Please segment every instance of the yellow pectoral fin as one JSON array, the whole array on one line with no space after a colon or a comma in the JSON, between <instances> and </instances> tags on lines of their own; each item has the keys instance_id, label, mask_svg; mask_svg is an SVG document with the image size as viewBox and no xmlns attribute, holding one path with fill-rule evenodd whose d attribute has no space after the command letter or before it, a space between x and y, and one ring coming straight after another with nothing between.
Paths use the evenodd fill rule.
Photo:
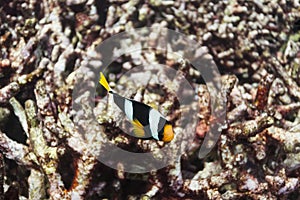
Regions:
<instances>
[{"instance_id":1,"label":"yellow pectoral fin","mask_svg":"<svg viewBox=\"0 0 300 200\"><path fill-rule=\"evenodd\" d=\"M137 137L141 138L145 137L145 133L143 125L136 119L135 118L132 122L133 127L134 129L134 133Z\"/></svg>"}]
</instances>

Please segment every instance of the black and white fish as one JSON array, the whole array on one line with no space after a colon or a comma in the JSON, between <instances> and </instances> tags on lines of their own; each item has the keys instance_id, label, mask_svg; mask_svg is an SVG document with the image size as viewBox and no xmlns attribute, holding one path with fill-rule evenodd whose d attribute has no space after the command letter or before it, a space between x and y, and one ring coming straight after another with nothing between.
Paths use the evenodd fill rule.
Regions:
<instances>
[{"instance_id":1,"label":"black and white fish","mask_svg":"<svg viewBox=\"0 0 300 200\"><path fill-rule=\"evenodd\" d=\"M174 138L174 134L172 125L160 112L149 106L140 102L130 99L123 97L119 95L111 89L105 77L101 71L99 83L113 96L114 103L123 111L132 124L134 129L134 135L139 138L148 139L155 139L160 141L169 142Z\"/></svg>"}]
</instances>

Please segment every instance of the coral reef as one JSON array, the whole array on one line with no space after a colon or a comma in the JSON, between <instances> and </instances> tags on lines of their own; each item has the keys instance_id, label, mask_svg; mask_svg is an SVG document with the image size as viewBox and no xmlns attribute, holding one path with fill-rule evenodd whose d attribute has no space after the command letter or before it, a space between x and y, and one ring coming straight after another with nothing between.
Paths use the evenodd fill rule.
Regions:
<instances>
[{"instance_id":1,"label":"coral reef","mask_svg":"<svg viewBox=\"0 0 300 200\"><path fill-rule=\"evenodd\" d=\"M65 1L51 0L38 1L34 0L5 0L0 2L0 42L1 46L0 73L0 199L298 199L300 175L300 9L299 1L275 0L271 1L255 0L251 1L227 0L218 1L154 0L141 1L137 0L69 0ZM167 50L156 48L119 55L117 49L110 48L116 58L105 71L112 87L125 96L151 105L170 117L175 126L176 137L169 145L170 152L164 153L158 150L168 145L161 142L138 139L123 133L122 129L128 126L119 110L113 106L113 102L99 85L97 71L108 54L98 49L99 45L116 34L145 26L155 29L166 28L183 33L205 47L198 54L208 54L216 64L221 74L222 87L218 99L226 101L226 121L218 122L211 110L210 93L200 72L196 70L189 60L181 59L173 54L174 50L160 40L161 33L154 31L150 36L149 47L165 45ZM166 157L171 160L171 164L158 170L138 174L126 172L123 162L116 163L116 170L100 162L99 156L111 155L107 150L108 144L112 144L125 150L140 153L154 152L155 159L162 162ZM170 73L161 69L152 74L141 74L137 71L130 74L136 81L122 75L143 65L151 67L150 63L154 65L162 64L180 72L193 88L195 102L188 105L180 105L176 92L188 96L188 91L180 91L181 79L176 79L173 83L165 82ZM221 135L212 151L204 158L198 158L198 152L210 129L211 123L223 123ZM199 110L186 124L187 129L180 128L180 117L195 111ZM139 44L139 35L135 35L122 45L129 48ZM189 146L180 156L177 151L185 146ZM148 87L143 87L140 82L145 82ZM178 46L184 45L179 39ZM93 88L97 95L93 97ZM187 49L187 57L191 52ZM74 91L80 95L74 96Z\"/></svg>"}]
</instances>

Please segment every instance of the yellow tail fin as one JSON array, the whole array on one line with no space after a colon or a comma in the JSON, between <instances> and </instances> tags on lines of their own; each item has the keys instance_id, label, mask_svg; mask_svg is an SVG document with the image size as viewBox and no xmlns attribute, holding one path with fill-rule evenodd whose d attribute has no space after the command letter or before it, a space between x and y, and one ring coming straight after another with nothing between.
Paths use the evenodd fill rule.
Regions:
<instances>
[{"instance_id":1,"label":"yellow tail fin","mask_svg":"<svg viewBox=\"0 0 300 200\"><path fill-rule=\"evenodd\" d=\"M99 82L109 93L111 90L111 89L105 77L101 71L100 73L100 78Z\"/></svg>"}]
</instances>

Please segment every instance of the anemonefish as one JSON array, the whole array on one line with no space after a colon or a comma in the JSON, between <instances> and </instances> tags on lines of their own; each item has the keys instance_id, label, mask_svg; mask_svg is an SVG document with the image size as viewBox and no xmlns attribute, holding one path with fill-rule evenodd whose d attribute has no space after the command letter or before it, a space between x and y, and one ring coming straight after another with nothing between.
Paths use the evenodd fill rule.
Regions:
<instances>
[{"instance_id":1,"label":"anemonefish","mask_svg":"<svg viewBox=\"0 0 300 200\"><path fill-rule=\"evenodd\" d=\"M111 89L105 77L101 71L99 83L113 96L114 103L124 112L127 117L131 122L133 126L133 130L135 137L146 139L155 139L160 141L169 142L174 138L173 128L170 122L158 111L151 107L147 105L134 100L123 97L119 95Z\"/></svg>"}]
</instances>

